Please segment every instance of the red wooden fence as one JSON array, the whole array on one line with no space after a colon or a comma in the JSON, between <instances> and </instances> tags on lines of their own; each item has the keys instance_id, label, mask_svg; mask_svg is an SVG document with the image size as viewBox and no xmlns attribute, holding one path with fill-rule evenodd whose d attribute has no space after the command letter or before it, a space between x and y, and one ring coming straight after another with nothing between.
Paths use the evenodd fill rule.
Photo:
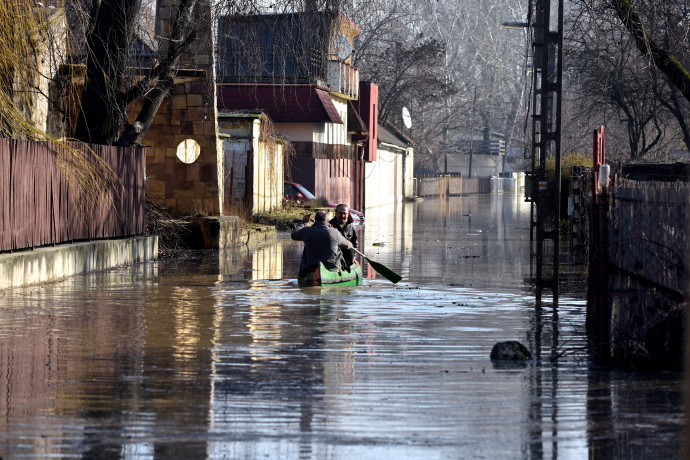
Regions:
<instances>
[{"instance_id":1,"label":"red wooden fence","mask_svg":"<svg viewBox=\"0 0 690 460\"><path fill-rule=\"evenodd\" d=\"M99 164L99 158L110 168L111 172L101 168L101 175L115 175L101 193L89 192L89 199L85 199L78 187L74 185L74 176L68 177L70 169L63 160L62 167L57 152L64 148L45 142L0 139L0 251L29 248L70 241L129 236L143 233L145 214L145 188L144 183L145 149L75 144L70 145L93 165Z\"/></svg>"}]
</instances>

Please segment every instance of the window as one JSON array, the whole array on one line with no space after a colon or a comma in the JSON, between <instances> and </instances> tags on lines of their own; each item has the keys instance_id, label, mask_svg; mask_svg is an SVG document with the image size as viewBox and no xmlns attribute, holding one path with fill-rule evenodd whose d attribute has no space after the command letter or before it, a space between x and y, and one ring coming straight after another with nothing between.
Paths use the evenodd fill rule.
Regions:
<instances>
[{"instance_id":1,"label":"window","mask_svg":"<svg viewBox=\"0 0 690 460\"><path fill-rule=\"evenodd\" d=\"M191 139L186 139L177 146L177 150L176 155L180 161L186 164L191 164L195 162L198 158L200 154L200 145L195 140Z\"/></svg>"}]
</instances>

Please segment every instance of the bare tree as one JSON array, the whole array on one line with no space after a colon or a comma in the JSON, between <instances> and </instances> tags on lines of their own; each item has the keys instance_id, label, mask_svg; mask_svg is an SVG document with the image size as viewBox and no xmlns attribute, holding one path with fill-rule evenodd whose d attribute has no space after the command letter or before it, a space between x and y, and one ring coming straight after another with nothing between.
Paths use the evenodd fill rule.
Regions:
<instances>
[{"instance_id":1,"label":"bare tree","mask_svg":"<svg viewBox=\"0 0 690 460\"><path fill-rule=\"evenodd\" d=\"M141 0L94 0L88 3L75 6L89 12L85 39L86 49L86 80L74 135L75 139L102 144L131 145L141 141L152 121L163 99L174 84L174 77L181 55L196 37L193 20L197 0L180 0L173 23L172 31L159 53L158 61L152 68L146 69L143 75L135 75L127 68L137 22L141 14ZM133 122L127 117L127 107L137 99L142 99L142 108Z\"/></svg>"},{"instance_id":2,"label":"bare tree","mask_svg":"<svg viewBox=\"0 0 690 460\"><path fill-rule=\"evenodd\" d=\"M461 95L458 102L466 108L471 106L482 123L470 123L481 127L478 131L488 132L497 131L506 136L508 142L514 130L526 86L526 53L527 47L526 34L502 28L501 24L506 21L524 21L526 15L521 6L521 2L499 3L485 0L478 2L464 2L458 5L448 4L429 8L434 13L430 22L439 34L453 32L446 40L456 48L449 54L446 65L446 71L452 79L460 84Z\"/></svg>"},{"instance_id":3,"label":"bare tree","mask_svg":"<svg viewBox=\"0 0 690 460\"><path fill-rule=\"evenodd\" d=\"M358 41L355 57L364 77L379 83L383 117L399 123L399 111L403 104L412 110L414 119L412 134L417 144L417 159L433 168L438 166L442 155L458 151L458 140L470 138L473 125L477 133L499 131L509 140L518 126L524 98L526 75L526 36L500 27L503 21L525 21L520 1L500 3L489 1L426 1L419 3L397 1L381 2L369 0L379 6L364 8L358 12L363 31Z\"/></svg>"},{"instance_id":4,"label":"bare tree","mask_svg":"<svg viewBox=\"0 0 690 460\"><path fill-rule=\"evenodd\" d=\"M444 99L455 91L453 83L447 80L443 72L443 63L446 47L445 41L424 32L417 3L400 0L383 1L377 0L365 0L357 3L354 9L350 3L344 6L347 15L362 28L362 32L357 39L353 53L353 62L360 70L362 79L374 82L379 86L379 122L391 124L402 129L402 106L408 107L413 114L413 125L411 134L417 145L416 162L422 161L435 168L438 163L438 157L442 149L441 134L442 118L446 116L440 109Z\"/></svg>"},{"instance_id":5,"label":"bare tree","mask_svg":"<svg viewBox=\"0 0 690 460\"><path fill-rule=\"evenodd\" d=\"M656 67L667 76L673 85L690 101L690 74L683 63L683 55L688 53L684 46L687 42L688 22L688 3L671 0L667 2L639 2L640 9L635 8L630 0L612 0L610 5L614 10L632 38L639 51L649 58ZM654 34L661 35L666 38L666 46L662 46ZM654 27L654 32L643 23L643 14L648 18L648 23ZM669 36L681 37L681 41L670 43Z\"/></svg>"},{"instance_id":6,"label":"bare tree","mask_svg":"<svg viewBox=\"0 0 690 460\"><path fill-rule=\"evenodd\" d=\"M640 53L640 43L620 17L621 10L616 3L582 1L575 4L570 16L574 18L569 27L567 35L567 77L572 88L569 92L582 119L597 120L594 124L607 123L607 136L615 141L608 143L610 154L618 151L618 157L635 159L651 155L656 156L677 148L683 143L688 144L688 130L685 118L689 101L679 95L680 91L669 74L662 72L650 53L653 47ZM647 15L647 19L663 42L668 56L674 55L678 66L688 55L687 44L677 39L689 30L678 8L668 8L669 4L681 5L672 1L659 7L639 2ZM631 21L641 26L639 17L630 9ZM645 40L654 40L650 34ZM615 142L616 138L624 143Z\"/></svg>"}]
</instances>

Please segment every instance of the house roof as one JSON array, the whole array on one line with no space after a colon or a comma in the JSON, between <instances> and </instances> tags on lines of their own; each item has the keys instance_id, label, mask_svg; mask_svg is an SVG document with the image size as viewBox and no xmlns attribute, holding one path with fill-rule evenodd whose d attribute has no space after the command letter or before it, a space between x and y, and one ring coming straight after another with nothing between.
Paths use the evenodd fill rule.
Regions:
<instances>
[{"instance_id":1,"label":"house roof","mask_svg":"<svg viewBox=\"0 0 690 460\"><path fill-rule=\"evenodd\" d=\"M413 145L413 141L403 134L398 130L394 127L388 124L381 123L378 127L378 143L384 143L405 149L406 149Z\"/></svg>"},{"instance_id":2,"label":"house roof","mask_svg":"<svg viewBox=\"0 0 690 460\"><path fill-rule=\"evenodd\" d=\"M311 86L269 85L220 85L218 89L218 110L223 112L242 111L262 111L269 115L274 122L328 122L344 124L328 93L321 89Z\"/></svg>"}]
</instances>

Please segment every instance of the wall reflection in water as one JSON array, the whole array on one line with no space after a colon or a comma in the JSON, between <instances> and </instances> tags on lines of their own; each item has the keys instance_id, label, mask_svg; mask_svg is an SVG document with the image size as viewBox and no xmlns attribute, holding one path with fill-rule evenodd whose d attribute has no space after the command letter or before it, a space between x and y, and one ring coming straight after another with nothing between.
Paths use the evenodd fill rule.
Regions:
<instances>
[{"instance_id":1,"label":"wall reflection in water","mask_svg":"<svg viewBox=\"0 0 690 460\"><path fill-rule=\"evenodd\" d=\"M236 247L231 250L221 251L218 255L218 281L272 280L278 280L283 278L284 253L283 241L280 240L251 250L244 247Z\"/></svg>"},{"instance_id":2,"label":"wall reflection in water","mask_svg":"<svg viewBox=\"0 0 690 460\"><path fill-rule=\"evenodd\" d=\"M367 257L374 261L382 263L408 279L409 269L409 255L413 248L414 212L413 203L397 203L389 205L377 207L367 211L363 228L358 228L359 248ZM381 277L363 260L365 276L368 280Z\"/></svg>"},{"instance_id":3,"label":"wall reflection in water","mask_svg":"<svg viewBox=\"0 0 690 460\"><path fill-rule=\"evenodd\" d=\"M412 256L410 279L420 283L447 284L505 290L521 289L524 285L524 279L529 277L531 269L529 239L529 204L524 202L524 198L511 194L494 195L474 195L458 197L450 197L446 200L430 199L414 205L414 234L415 250Z\"/></svg>"},{"instance_id":4,"label":"wall reflection in water","mask_svg":"<svg viewBox=\"0 0 690 460\"><path fill-rule=\"evenodd\" d=\"M275 242L277 243L262 247L253 252L252 257L252 280L278 280L283 278L283 247L282 242Z\"/></svg>"},{"instance_id":5,"label":"wall reflection in water","mask_svg":"<svg viewBox=\"0 0 690 460\"><path fill-rule=\"evenodd\" d=\"M237 433L238 440L229 439L209 442L209 455L213 458L228 454L233 458L324 458L332 448L312 441L314 417L322 417L328 377L323 365L329 361L324 350L326 325L332 320L330 312L333 302L310 298L301 298L300 291L274 292L265 284L257 281L245 292L227 292L218 297L217 310L229 313L216 327L217 338L214 348L213 402L211 410L211 431L218 433Z\"/></svg>"}]
</instances>

